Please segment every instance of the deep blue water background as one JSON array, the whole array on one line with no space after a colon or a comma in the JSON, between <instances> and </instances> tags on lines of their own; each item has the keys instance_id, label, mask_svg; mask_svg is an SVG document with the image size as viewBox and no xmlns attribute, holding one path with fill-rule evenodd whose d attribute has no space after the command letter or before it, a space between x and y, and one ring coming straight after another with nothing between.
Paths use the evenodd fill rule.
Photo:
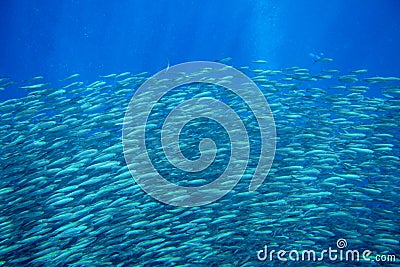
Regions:
<instances>
[{"instance_id":1,"label":"deep blue water background","mask_svg":"<svg viewBox=\"0 0 400 267\"><path fill-rule=\"evenodd\" d=\"M229 64L243 66L256 59L265 59L269 61L267 68L279 68L293 66L312 67L313 61L309 53L322 54L335 60L328 66L346 71L366 67L371 75L400 76L400 0L371 1L322 1L318 0L296 1L285 0L273 1L189 1L165 0L149 1L69 0L57 1L5 0L0 2L0 36L0 75L19 81L38 75L44 75L47 81L56 81L74 73L81 73L81 80L89 82L96 80L98 76L112 73L148 71L152 74L166 67L169 61L171 65L192 60L214 60L230 56L234 59ZM24 91L12 89L0 92L0 100L23 95Z\"/></svg>"}]
</instances>

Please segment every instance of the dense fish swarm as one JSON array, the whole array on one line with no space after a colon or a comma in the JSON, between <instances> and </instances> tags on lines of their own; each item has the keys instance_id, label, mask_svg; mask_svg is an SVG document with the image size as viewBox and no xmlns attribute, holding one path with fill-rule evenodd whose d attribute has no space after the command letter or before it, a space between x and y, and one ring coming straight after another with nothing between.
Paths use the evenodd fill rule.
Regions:
<instances>
[{"instance_id":1,"label":"dense fish swarm","mask_svg":"<svg viewBox=\"0 0 400 267\"><path fill-rule=\"evenodd\" d=\"M121 138L122 124L127 105L134 92L147 78L147 73L132 74L128 72L101 76L101 80L88 84L78 81L80 75L74 74L60 81L63 85L54 87L39 75L20 84L6 78L0 79L0 90L17 85L28 92L27 96L0 102L1 173L0 184L0 265L9 266L217 266L254 266L267 263L258 262L257 252L267 245L270 249L299 250L336 248L337 239L346 238L349 249L371 250L374 254L395 254L400 258L400 210L399 149L400 93L399 78L371 76L363 68L343 75L340 70L326 69L330 58L313 63L323 69L318 72L298 67L276 70L263 69L267 61L255 60L250 67L239 68L256 82L268 100L275 119L277 134L276 157L269 175L260 188L251 194L247 191L255 161L251 158L246 174L233 191L218 201L202 207L187 208L168 206L156 201L144 193L132 178L124 160ZM252 154L257 158L258 129L249 107L221 87L193 84L175 90L156 106L148 122L149 146L154 148L152 158L160 173L177 182L196 186L215 179L226 164L230 149L224 142L224 129L208 121L197 121L187 127L188 133L183 133L183 151L187 157L197 157L199 138L210 137L222 144L218 147L220 152L210 170L197 178L172 170L160 150L159 131L166 114L176 105L199 94L220 99L235 109L245 123L252 141ZM355 263L336 262L346 267ZM229 85L230 76L224 80Z\"/></svg>"}]
</instances>

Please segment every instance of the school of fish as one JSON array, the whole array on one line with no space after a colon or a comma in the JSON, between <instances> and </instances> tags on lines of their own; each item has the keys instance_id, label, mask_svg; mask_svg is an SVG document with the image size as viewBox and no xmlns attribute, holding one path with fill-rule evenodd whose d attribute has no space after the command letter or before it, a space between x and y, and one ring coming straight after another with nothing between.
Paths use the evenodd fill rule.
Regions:
<instances>
[{"instance_id":1,"label":"school of fish","mask_svg":"<svg viewBox=\"0 0 400 267\"><path fill-rule=\"evenodd\" d=\"M194 84L179 88L164 98L148 119L148 143L154 150L151 157L158 171L173 181L194 186L212 181L221 173L229 157L230 146L226 145L224 129L207 120L190 123L183 134L182 150L188 158L197 156L199 138L209 137L221 144L214 164L201 177L195 177L171 169L160 146L159 130L168 112L181 102L199 95L222 99L235 110L244 121L252 142L252 155L246 173L235 189L219 200L205 206L188 208L165 205L145 194L132 178L124 159L121 135L124 116L128 104L136 89L149 77L148 73L126 73L103 75L99 80L89 84L79 81L81 75L75 74L60 81L56 87L40 75L23 82L15 82L7 78L0 78L0 92L11 85L27 92L25 97L0 102L1 175L0 180L0 266L260 266L267 263L257 260L257 252L267 244L270 249L300 250L313 249L320 251L335 246L338 239L345 238L349 249L370 250L375 254L393 254L400 258L400 181L398 173L400 165L400 78L373 76L365 68L346 73L329 67L331 58L321 58L312 69L293 67L277 70L268 69L266 60L255 60L249 66L237 68L253 79L264 94L272 110L276 126L277 144L275 159L269 174L260 188L254 192L248 192L248 186L257 156L259 140L256 121L247 106L224 88L208 85ZM350 266L354 263L337 262L337 266ZM224 82L229 84L230 76Z\"/></svg>"}]
</instances>

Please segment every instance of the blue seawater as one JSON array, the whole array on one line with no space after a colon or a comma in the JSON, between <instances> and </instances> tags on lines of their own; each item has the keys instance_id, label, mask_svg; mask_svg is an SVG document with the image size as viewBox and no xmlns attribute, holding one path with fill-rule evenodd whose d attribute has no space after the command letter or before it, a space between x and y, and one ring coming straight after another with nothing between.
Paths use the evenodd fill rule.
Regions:
<instances>
[{"instance_id":1,"label":"blue seawater","mask_svg":"<svg viewBox=\"0 0 400 267\"><path fill-rule=\"evenodd\" d=\"M400 118L400 2L395 0L379 1L290 1L286 0L218 1L142 1L68 0L60 1L0 1L0 171L0 266L258 266L286 264L290 266L329 266L398 265L400 254L399 180L400 146L399 122ZM201 159L200 143L207 137L216 144L216 157L207 168L195 173L177 168L164 153L161 130L168 115L183 102L200 97L214 98L234 109L246 129L250 153L240 181L227 195L206 205L183 207L162 203L143 191L137 182L152 178L152 173L140 180L134 170L145 170L143 160L128 166L124 127L135 132L123 119L131 98L155 74L164 69L168 72L177 64L191 61L209 61L234 67L252 79L268 102L274 121L276 149L272 166L262 185L254 193L247 190L258 165L267 162L260 156L264 140L254 106L226 88L235 77L226 77L223 84L192 83L176 87L161 98L149 114L144 133L148 157L158 174L181 186L195 187L209 184L224 173L234 149L227 130L209 115L218 114L204 104L205 115L190 121L181 130L178 143L183 156L192 161ZM163 81L154 81L153 87L161 90ZM164 193L180 196L178 191Z\"/></svg>"}]
</instances>

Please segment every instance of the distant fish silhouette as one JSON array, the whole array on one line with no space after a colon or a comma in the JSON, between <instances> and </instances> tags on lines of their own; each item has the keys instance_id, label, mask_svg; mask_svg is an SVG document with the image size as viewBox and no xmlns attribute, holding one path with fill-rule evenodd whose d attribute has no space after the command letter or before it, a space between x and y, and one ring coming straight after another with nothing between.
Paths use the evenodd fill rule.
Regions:
<instances>
[{"instance_id":1,"label":"distant fish silhouette","mask_svg":"<svg viewBox=\"0 0 400 267\"><path fill-rule=\"evenodd\" d=\"M230 57L225 57L225 58L214 60L214 62L227 62L233 59Z\"/></svg>"},{"instance_id":2,"label":"distant fish silhouette","mask_svg":"<svg viewBox=\"0 0 400 267\"><path fill-rule=\"evenodd\" d=\"M309 53L310 57L312 57L314 62L314 63L319 62L330 62L334 60L331 58L324 57L324 55L325 54L321 53L318 55L317 55L313 53Z\"/></svg>"}]
</instances>

